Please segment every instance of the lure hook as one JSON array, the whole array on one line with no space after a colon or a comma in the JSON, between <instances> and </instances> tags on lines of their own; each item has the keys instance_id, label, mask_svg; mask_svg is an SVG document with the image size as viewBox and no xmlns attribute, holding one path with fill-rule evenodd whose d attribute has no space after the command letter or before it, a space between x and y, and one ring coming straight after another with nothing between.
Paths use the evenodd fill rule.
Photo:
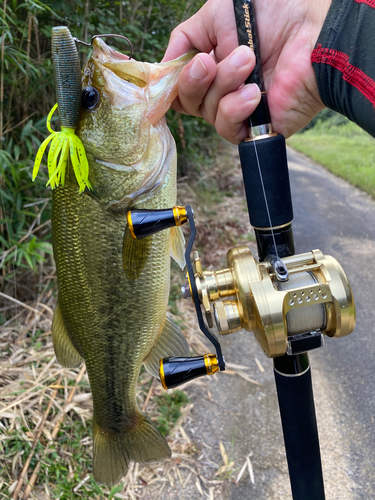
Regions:
<instances>
[{"instance_id":1,"label":"lure hook","mask_svg":"<svg viewBox=\"0 0 375 500\"><path fill-rule=\"evenodd\" d=\"M73 37L73 40L77 43L87 46L92 46L93 42L94 39L98 37L102 38L105 37L112 37L121 38L126 40L130 47L130 59L132 58L133 54L133 45L130 40L126 37L122 35L114 34L102 34L100 35L96 35L92 36L90 44L82 41L75 37Z\"/></svg>"}]
</instances>

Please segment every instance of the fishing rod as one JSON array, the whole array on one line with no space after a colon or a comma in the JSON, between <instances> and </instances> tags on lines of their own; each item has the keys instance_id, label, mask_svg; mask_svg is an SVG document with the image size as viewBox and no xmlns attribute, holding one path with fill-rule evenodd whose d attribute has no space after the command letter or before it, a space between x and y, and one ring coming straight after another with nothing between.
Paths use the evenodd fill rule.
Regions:
<instances>
[{"instance_id":1,"label":"fishing rod","mask_svg":"<svg viewBox=\"0 0 375 500\"><path fill-rule=\"evenodd\" d=\"M128 213L128 224L134 239L140 239L164 229L189 222L191 232L185 255L189 281L182 286L182 296L193 300L201 330L214 346L216 353L187 358L167 358L160 360L160 378L164 388L172 388L196 377L225 370L225 362L216 333L227 335L243 329L252 332L268 358L272 358L291 485L293 500L324 500L325 496L318 434L308 352L323 346L324 335L337 338L349 335L355 327L355 306L350 284L340 264L333 257L325 255L319 250L296 255L292 227L293 211L287 160L285 138L273 131L262 72L259 44L253 0L233 0L239 43L248 46L254 51L256 59L255 69L245 83L256 83L261 89L261 102L248 120L250 136L238 146L250 221L255 231L259 260L257 261L247 246L232 247L227 254L227 268L214 271L203 271L198 252L191 253L196 232L192 207L175 207L163 210L133 210Z\"/></svg>"}]
</instances>

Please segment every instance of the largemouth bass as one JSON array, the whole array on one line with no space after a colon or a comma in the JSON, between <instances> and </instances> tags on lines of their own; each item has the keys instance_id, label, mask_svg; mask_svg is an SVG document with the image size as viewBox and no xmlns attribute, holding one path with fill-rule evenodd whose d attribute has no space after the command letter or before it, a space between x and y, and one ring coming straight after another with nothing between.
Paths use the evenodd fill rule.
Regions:
<instances>
[{"instance_id":1,"label":"largemouth bass","mask_svg":"<svg viewBox=\"0 0 375 500\"><path fill-rule=\"evenodd\" d=\"M89 170L87 182L78 177L71 162L67 161L65 173L60 175L60 183L53 189L52 236L58 279L58 300L52 324L53 343L58 361L64 366L74 367L85 361L92 391L94 412L93 420L94 474L96 481L110 485L114 484L126 473L129 461L146 462L170 457L170 447L150 419L139 409L136 400L136 385L142 362L150 373L158 377L159 358L170 356L189 356L189 350L185 339L178 328L167 315L170 275L170 253L183 266L184 241L179 228L164 231L140 241L133 240L126 225L126 213L131 208L167 208L176 204L176 150L174 141L165 122L164 115L177 93L177 79L182 68L191 59L192 53L167 63L153 64L137 62L110 48L98 37L94 42L93 53L83 69L82 84L82 102L76 123L71 124L86 150ZM71 38L68 28L54 28L52 49L56 71L57 88L64 79L64 51L72 52L65 41ZM69 88L70 101L77 101L76 90ZM59 109L62 126L64 117Z\"/></svg>"}]
</instances>

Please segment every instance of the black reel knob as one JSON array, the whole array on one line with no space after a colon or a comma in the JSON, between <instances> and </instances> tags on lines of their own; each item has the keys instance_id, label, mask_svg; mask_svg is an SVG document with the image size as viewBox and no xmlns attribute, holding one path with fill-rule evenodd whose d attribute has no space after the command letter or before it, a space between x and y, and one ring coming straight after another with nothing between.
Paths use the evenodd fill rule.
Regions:
<instances>
[{"instance_id":1,"label":"black reel knob","mask_svg":"<svg viewBox=\"0 0 375 500\"><path fill-rule=\"evenodd\" d=\"M217 358L214 354L205 354L204 356L192 357L187 358L181 357L164 358L160 360L160 364L159 371L161 383L165 389L175 388L184 383L204 375L211 375L220 370Z\"/></svg>"},{"instance_id":2,"label":"black reel knob","mask_svg":"<svg viewBox=\"0 0 375 500\"><path fill-rule=\"evenodd\" d=\"M136 209L129 211L127 215L128 227L133 238L139 240L147 237L165 229L185 224L188 220L187 213L185 207L176 206L172 208L156 210Z\"/></svg>"}]
</instances>

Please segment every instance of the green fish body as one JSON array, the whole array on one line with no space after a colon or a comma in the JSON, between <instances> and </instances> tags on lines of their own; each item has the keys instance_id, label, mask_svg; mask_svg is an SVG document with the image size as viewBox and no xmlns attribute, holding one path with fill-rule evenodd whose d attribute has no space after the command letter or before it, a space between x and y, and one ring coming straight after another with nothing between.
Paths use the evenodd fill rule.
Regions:
<instances>
[{"instance_id":1,"label":"green fish body","mask_svg":"<svg viewBox=\"0 0 375 500\"><path fill-rule=\"evenodd\" d=\"M99 482L112 486L126 473L129 461L146 462L170 457L169 446L150 419L139 409L136 400L136 385L142 362L150 373L157 377L159 358L172 355L189 356L186 340L167 314L170 276L170 254L183 266L184 241L179 228L167 230L139 241L132 240L125 217L130 208L166 208L176 205L176 153L175 144L163 117L177 93L177 79L182 68L192 57L188 55L168 63L153 64L136 62L110 49L101 39L96 39L92 56L83 69L83 102L87 91L90 106L93 87L100 99L91 109L82 108L76 132L87 153L90 189L81 194L72 167L67 168L64 183L53 190L52 235L58 278L58 301L52 325L53 342L58 361L65 366L77 366L84 360L86 364L93 397L94 478Z\"/></svg>"}]
</instances>

